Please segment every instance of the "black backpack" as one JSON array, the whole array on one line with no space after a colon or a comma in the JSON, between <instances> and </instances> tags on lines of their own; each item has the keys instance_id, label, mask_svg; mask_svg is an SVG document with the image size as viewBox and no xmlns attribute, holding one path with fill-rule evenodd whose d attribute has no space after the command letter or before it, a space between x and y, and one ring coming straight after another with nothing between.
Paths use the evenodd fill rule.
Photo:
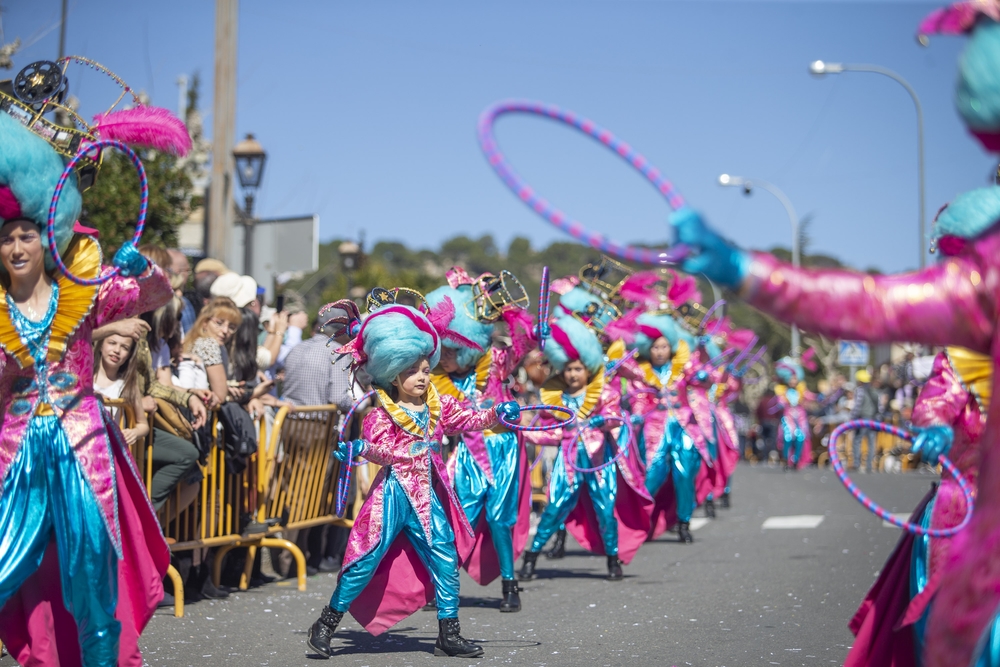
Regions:
<instances>
[{"instance_id":1,"label":"black backpack","mask_svg":"<svg viewBox=\"0 0 1000 667\"><path fill-rule=\"evenodd\" d=\"M249 458L257 449L257 433L253 421L245 409L233 402L227 402L220 408L219 419L224 429L224 436L223 445L225 452L227 471L233 474L240 474L247 466Z\"/></svg>"}]
</instances>

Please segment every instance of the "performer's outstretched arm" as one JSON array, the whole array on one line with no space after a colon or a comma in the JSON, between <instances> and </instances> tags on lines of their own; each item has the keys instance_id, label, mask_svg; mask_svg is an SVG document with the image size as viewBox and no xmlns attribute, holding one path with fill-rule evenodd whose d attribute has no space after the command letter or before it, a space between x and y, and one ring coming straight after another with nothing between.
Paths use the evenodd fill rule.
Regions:
<instances>
[{"instance_id":1,"label":"performer's outstretched arm","mask_svg":"<svg viewBox=\"0 0 1000 667\"><path fill-rule=\"evenodd\" d=\"M995 265L977 259L1000 251L1000 241L995 234L979 238L962 254L919 272L885 276L875 276L847 270L825 270L796 268L764 253L747 252L734 246L709 228L694 211L685 208L672 217L680 241L694 248L696 253L684 261L684 271L706 273L709 278L738 290L752 305L786 322L794 322L804 329L832 337L857 338L878 342L903 340L933 345L957 344L982 353L989 353L997 315Z\"/></svg>"}]
</instances>

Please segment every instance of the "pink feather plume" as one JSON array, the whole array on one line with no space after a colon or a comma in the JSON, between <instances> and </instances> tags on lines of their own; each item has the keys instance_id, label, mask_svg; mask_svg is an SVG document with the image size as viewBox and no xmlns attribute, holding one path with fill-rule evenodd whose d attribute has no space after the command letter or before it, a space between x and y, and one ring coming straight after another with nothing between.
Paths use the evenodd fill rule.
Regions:
<instances>
[{"instance_id":1,"label":"pink feather plume","mask_svg":"<svg viewBox=\"0 0 1000 667\"><path fill-rule=\"evenodd\" d=\"M517 358L521 358L537 344L534 334L533 318L526 310L519 308L507 308L501 314L508 327L512 342L513 352Z\"/></svg>"},{"instance_id":2,"label":"pink feather plume","mask_svg":"<svg viewBox=\"0 0 1000 667\"><path fill-rule=\"evenodd\" d=\"M668 299L673 306L679 306L689 301L694 300L700 302L701 296L697 288L697 283L694 277L677 275L671 285L668 291Z\"/></svg>"},{"instance_id":3,"label":"pink feather plume","mask_svg":"<svg viewBox=\"0 0 1000 667\"><path fill-rule=\"evenodd\" d=\"M139 106L134 108L121 110L95 116L94 132L102 139L118 140L128 145L150 148L180 156L186 155L191 148L192 142L187 129L183 122L166 109L150 106Z\"/></svg>"},{"instance_id":4,"label":"pink feather plume","mask_svg":"<svg viewBox=\"0 0 1000 667\"><path fill-rule=\"evenodd\" d=\"M626 312L620 317L607 324L605 328L605 335L611 340L622 340L627 343L633 343L639 330L638 318L643 312L643 308L636 308Z\"/></svg>"},{"instance_id":5,"label":"pink feather plume","mask_svg":"<svg viewBox=\"0 0 1000 667\"><path fill-rule=\"evenodd\" d=\"M801 354L801 363L804 368L812 372L816 371L817 367L816 356L816 352L814 348L811 347Z\"/></svg>"},{"instance_id":6,"label":"pink feather plume","mask_svg":"<svg viewBox=\"0 0 1000 667\"><path fill-rule=\"evenodd\" d=\"M444 297L444 299L435 306L431 308L427 315L428 320L442 339L445 339L462 346L473 349L480 352L484 351L482 347L473 341L448 328L455 316L456 312L455 306L449 297Z\"/></svg>"},{"instance_id":7,"label":"pink feather plume","mask_svg":"<svg viewBox=\"0 0 1000 667\"><path fill-rule=\"evenodd\" d=\"M654 272L650 271L646 271L633 274L624 281L618 293L626 300L633 303L640 304L650 307L657 306L658 296L654 286L660 281L660 277Z\"/></svg>"},{"instance_id":8,"label":"pink feather plume","mask_svg":"<svg viewBox=\"0 0 1000 667\"><path fill-rule=\"evenodd\" d=\"M551 281L550 286L550 292L560 295L564 295L580 284L580 279L576 276L569 276L567 277Z\"/></svg>"},{"instance_id":9,"label":"pink feather plume","mask_svg":"<svg viewBox=\"0 0 1000 667\"><path fill-rule=\"evenodd\" d=\"M727 338L727 343L733 347L743 351L754 339L755 335L753 331L745 329L737 329L728 333Z\"/></svg>"}]
</instances>

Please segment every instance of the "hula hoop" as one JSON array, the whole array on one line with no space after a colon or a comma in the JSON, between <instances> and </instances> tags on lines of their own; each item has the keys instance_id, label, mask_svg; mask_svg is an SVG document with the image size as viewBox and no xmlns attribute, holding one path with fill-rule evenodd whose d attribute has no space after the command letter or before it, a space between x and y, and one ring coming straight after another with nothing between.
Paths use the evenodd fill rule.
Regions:
<instances>
[{"instance_id":1,"label":"hula hoop","mask_svg":"<svg viewBox=\"0 0 1000 667\"><path fill-rule=\"evenodd\" d=\"M567 419L552 424L537 426L530 424L526 426L507 421L503 415L498 414L498 420L505 426L513 431L532 432L550 431L569 426L576 422L576 416L575 412L563 406L541 404L522 406L521 411L524 412L537 410L562 413L568 416Z\"/></svg>"},{"instance_id":2,"label":"hula hoop","mask_svg":"<svg viewBox=\"0 0 1000 667\"><path fill-rule=\"evenodd\" d=\"M942 467L954 477L958 483L966 502L966 513L961 523L953 527L941 529L927 528L895 517L878 505L860 490L848 476L837 453L836 442L842 434L850 430L864 428L891 434L910 441L914 441L914 435L907 430L873 420L859 419L846 422L835 429L829 438L828 451L834 471L850 493L867 509L886 521L913 534L929 536L933 538L951 537L965 528L971 520L974 504L971 487L954 464L945 455L939 458Z\"/></svg>"},{"instance_id":3,"label":"hula hoop","mask_svg":"<svg viewBox=\"0 0 1000 667\"><path fill-rule=\"evenodd\" d=\"M560 122L584 133L616 153L644 176L666 199L670 207L675 211L685 206L684 200L671 183L641 154L607 130L588 119L556 106L528 100L506 100L495 103L483 111L478 121L478 135L480 146L491 167L514 194L548 222L577 239L606 254L615 256L622 260L650 265L676 264L688 255L689 249L681 244L669 248L651 249L620 244L598 233L588 231L579 221L571 218L535 192L514 170L499 148L495 138L493 127L497 119L504 114L523 113L541 116Z\"/></svg>"},{"instance_id":4,"label":"hula hoop","mask_svg":"<svg viewBox=\"0 0 1000 667\"><path fill-rule=\"evenodd\" d=\"M543 324L548 322L550 306L550 287L549 266L544 266L542 270L537 318L538 326L540 331ZM544 351L545 347L545 336L538 335L538 340L539 350Z\"/></svg>"},{"instance_id":5,"label":"hula hoop","mask_svg":"<svg viewBox=\"0 0 1000 667\"><path fill-rule=\"evenodd\" d=\"M337 515L342 517L346 509L350 480L350 472L352 467L358 467L365 464L361 462L354 464L353 459L353 441L347 441L348 445L348 456L346 461L342 462L339 476L335 501L335 510ZM345 416L338 431L338 444L344 442L344 433L354 414L360 405L376 394L374 389L364 394L350 409Z\"/></svg>"},{"instance_id":6,"label":"hula hoop","mask_svg":"<svg viewBox=\"0 0 1000 667\"><path fill-rule=\"evenodd\" d=\"M632 350L632 352L624 354L623 357L615 362L609 367L605 369L605 380L607 380L614 376L621 367L629 360L635 357L636 352Z\"/></svg>"},{"instance_id":7,"label":"hula hoop","mask_svg":"<svg viewBox=\"0 0 1000 667\"><path fill-rule=\"evenodd\" d=\"M629 419L617 416L606 416L605 423L609 421L618 421L626 430L628 434L627 444L623 447L619 447L618 451L612 459L604 463L592 468L581 468L570 462L570 457L566 456L564 451L564 463L568 470L572 470L583 473L591 473L598 472L615 464L627 455L628 450L633 440L634 436ZM574 442L575 448L581 445L585 445L582 440L583 428L579 429Z\"/></svg>"},{"instance_id":8,"label":"hula hoop","mask_svg":"<svg viewBox=\"0 0 1000 667\"><path fill-rule=\"evenodd\" d=\"M78 161L93 150L108 147L118 148L128 156L139 175L141 194L140 211L132 241L138 247L144 229L148 206L148 182L143 164L134 151L122 142L115 140L106 139L84 144L77 153L67 164L56 185L50 204L47 222L47 237L49 250L55 264L66 277L76 284L90 286L101 284L120 274L120 269L116 267L106 275L91 279L84 279L72 274L64 263L58 250L55 237L55 220L57 213L57 206L66 181L73 172Z\"/></svg>"}]
</instances>

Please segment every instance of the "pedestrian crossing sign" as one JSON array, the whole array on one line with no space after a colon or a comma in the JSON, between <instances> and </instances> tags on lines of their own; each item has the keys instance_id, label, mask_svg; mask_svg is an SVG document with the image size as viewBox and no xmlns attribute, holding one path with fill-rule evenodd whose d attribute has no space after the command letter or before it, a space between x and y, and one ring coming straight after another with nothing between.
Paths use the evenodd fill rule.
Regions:
<instances>
[{"instance_id":1,"label":"pedestrian crossing sign","mask_svg":"<svg viewBox=\"0 0 1000 667\"><path fill-rule=\"evenodd\" d=\"M848 340L840 340L838 346L838 365L851 367L868 365L870 357L870 347L868 343L864 341Z\"/></svg>"}]
</instances>

